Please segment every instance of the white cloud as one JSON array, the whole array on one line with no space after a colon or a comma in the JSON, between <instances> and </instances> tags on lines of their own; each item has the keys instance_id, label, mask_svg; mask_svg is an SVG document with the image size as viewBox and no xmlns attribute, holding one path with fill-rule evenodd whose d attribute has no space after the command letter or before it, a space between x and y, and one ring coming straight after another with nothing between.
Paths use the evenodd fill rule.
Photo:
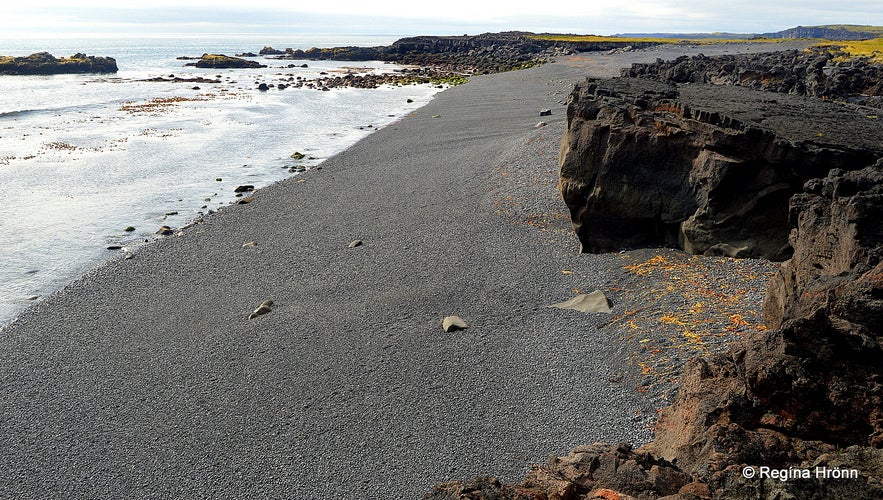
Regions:
<instances>
[{"instance_id":1,"label":"white cloud","mask_svg":"<svg viewBox=\"0 0 883 500\"><path fill-rule=\"evenodd\" d=\"M137 7L115 0L81 0L72 8L70 2L58 0L34 0L0 8L0 33L26 29L54 30L97 29L148 30L184 31L188 30L331 31L440 34L462 32L495 31L511 29L606 34L621 32L686 32L709 31L755 32L774 31L802 24L850 23L883 25L883 11L879 7L879 0L859 0L837 4L828 0L744 0L740 2L705 0L559 0L553 2L539 2L535 0L510 0L504 4L466 0L425 0L414 2L374 0L295 1L263 0L250 5L238 0L155 0Z\"/></svg>"}]
</instances>

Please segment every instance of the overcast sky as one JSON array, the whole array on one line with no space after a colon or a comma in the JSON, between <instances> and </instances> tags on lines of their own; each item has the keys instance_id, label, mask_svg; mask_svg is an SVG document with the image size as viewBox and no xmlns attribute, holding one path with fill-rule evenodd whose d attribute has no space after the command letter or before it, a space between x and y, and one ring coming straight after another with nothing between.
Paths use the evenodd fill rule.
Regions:
<instances>
[{"instance_id":1,"label":"overcast sky","mask_svg":"<svg viewBox=\"0 0 883 500\"><path fill-rule=\"evenodd\" d=\"M28 32L57 33L61 32L212 33L342 33L365 34L457 34L507 30L601 34L632 32L707 32L720 31L746 33L772 32L794 26L838 23L883 25L883 10L880 0L854 0L843 2L828 0L747 0L720 2L713 0L553 0L514 0L491 2L476 0L419 0L410 2L375 0L261 0L248 2L241 0L151 0L149 7L129 7L121 0L79 0L74 8L70 1L48 0L4 0L0 10L0 38Z\"/></svg>"}]
</instances>

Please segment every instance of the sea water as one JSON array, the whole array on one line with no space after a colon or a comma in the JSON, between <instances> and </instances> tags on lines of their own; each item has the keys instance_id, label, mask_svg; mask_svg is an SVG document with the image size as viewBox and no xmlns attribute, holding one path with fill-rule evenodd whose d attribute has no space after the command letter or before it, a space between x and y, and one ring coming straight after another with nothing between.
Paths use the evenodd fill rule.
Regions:
<instances>
[{"instance_id":1,"label":"sea water","mask_svg":"<svg viewBox=\"0 0 883 500\"><path fill-rule=\"evenodd\" d=\"M426 103L440 89L430 85L386 86L376 89L340 88L324 91L301 88L257 90L258 82L275 83L298 77L309 79L341 71L388 72L398 67L380 62L291 61L253 58L269 67L260 69L200 69L186 66L179 56L199 56L205 53L258 53L263 46L300 48L352 45L374 46L390 43L396 37L335 36L199 35L103 36L79 38L41 37L0 40L0 55L26 55L43 50L65 58L78 52L116 58L120 71L115 74L31 76L0 76L0 249L0 326L10 322L27 307L113 255L115 247L129 248L153 239L160 226L181 227L202 214L233 202L237 185L265 186L293 174L289 167L314 166L370 133ZM172 77L218 79L222 83L174 83L143 80ZM291 158L294 151L306 155L302 161Z\"/></svg>"}]
</instances>

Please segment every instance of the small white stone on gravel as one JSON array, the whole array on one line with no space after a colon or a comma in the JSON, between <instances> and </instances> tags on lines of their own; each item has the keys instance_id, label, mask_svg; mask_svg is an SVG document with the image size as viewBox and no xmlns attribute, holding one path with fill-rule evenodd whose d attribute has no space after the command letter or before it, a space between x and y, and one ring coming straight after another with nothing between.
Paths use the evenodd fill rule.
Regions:
<instances>
[{"instance_id":1,"label":"small white stone on gravel","mask_svg":"<svg viewBox=\"0 0 883 500\"><path fill-rule=\"evenodd\" d=\"M243 242L242 247L253 247L257 246L257 243L254 241L250 241L248 242L244 243Z\"/></svg>"},{"instance_id":2,"label":"small white stone on gravel","mask_svg":"<svg viewBox=\"0 0 883 500\"><path fill-rule=\"evenodd\" d=\"M553 304L548 306L563 309L570 309L580 311L586 313L612 313L607 298L603 292L597 290L587 294L580 294L566 301Z\"/></svg>"},{"instance_id":3,"label":"small white stone on gravel","mask_svg":"<svg viewBox=\"0 0 883 500\"><path fill-rule=\"evenodd\" d=\"M463 319L458 316L448 316L443 319L442 324L443 328L445 332L450 332L467 329L469 326Z\"/></svg>"},{"instance_id":4,"label":"small white stone on gravel","mask_svg":"<svg viewBox=\"0 0 883 500\"><path fill-rule=\"evenodd\" d=\"M354 240L348 244L348 248L354 248L363 245L363 241L361 240Z\"/></svg>"},{"instance_id":5,"label":"small white stone on gravel","mask_svg":"<svg viewBox=\"0 0 883 500\"><path fill-rule=\"evenodd\" d=\"M534 127L534 128L538 129L546 126L547 124L547 123L543 121L539 121Z\"/></svg>"},{"instance_id":6,"label":"small white stone on gravel","mask_svg":"<svg viewBox=\"0 0 883 500\"><path fill-rule=\"evenodd\" d=\"M257 307L248 317L249 320L268 313L272 311L271 306L274 302L271 300L266 300Z\"/></svg>"}]
</instances>

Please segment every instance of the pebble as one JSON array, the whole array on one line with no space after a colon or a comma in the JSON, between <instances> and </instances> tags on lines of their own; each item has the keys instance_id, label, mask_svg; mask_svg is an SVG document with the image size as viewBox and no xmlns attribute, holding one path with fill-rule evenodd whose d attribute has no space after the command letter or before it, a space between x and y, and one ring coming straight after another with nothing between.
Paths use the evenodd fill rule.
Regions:
<instances>
[{"instance_id":1,"label":"pebble","mask_svg":"<svg viewBox=\"0 0 883 500\"><path fill-rule=\"evenodd\" d=\"M541 128L546 126L547 124L546 122L540 121L533 127L536 128Z\"/></svg>"},{"instance_id":2,"label":"pebble","mask_svg":"<svg viewBox=\"0 0 883 500\"><path fill-rule=\"evenodd\" d=\"M250 242L243 243L242 246L244 248L249 247L253 247L257 246L257 243L254 241L248 241Z\"/></svg>"},{"instance_id":3,"label":"pebble","mask_svg":"<svg viewBox=\"0 0 883 500\"><path fill-rule=\"evenodd\" d=\"M563 309L571 309L586 313L611 313L608 300L603 292L597 290L587 294L580 294L566 301L553 304L548 306Z\"/></svg>"},{"instance_id":4,"label":"pebble","mask_svg":"<svg viewBox=\"0 0 883 500\"><path fill-rule=\"evenodd\" d=\"M539 112L539 116L548 116L552 115L552 113L551 109L544 109Z\"/></svg>"},{"instance_id":5,"label":"pebble","mask_svg":"<svg viewBox=\"0 0 883 500\"><path fill-rule=\"evenodd\" d=\"M363 244L363 241L361 240L354 240L348 244L348 248L353 248L364 245Z\"/></svg>"},{"instance_id":6,"label":"pebble","mask_svg":"<svg viewBox=\"0 0 883 500\"><path fill-rule=\"evenodd\" d=\"M124 229L125 232L132 232L136 230L136 228L132 226L129 226Z\"/></svg>"},{"instance_id":7,"label":"pebble","mask_svg":"<svg viewBox=\"0 0 883 500\"><path fill-rule=\"evenodd\" d=\"M266 300L257 307L248 317L249 320L268 313L272 311L271 306L274 302L271 300Z\"/></svg>"},{"instance_id":8,"label":"pebble","mask_svg":"<svg viewBox=\"0 0 883 500\"><path fill-rule=\"evenodd\" d=\"M116 245L111 245L107 247L107 250L118 250L122 249L122 246Z\"/></svg>"},{"instance_id":9,"label":"pebble","mask_svg":"<svg viewBox=\"0 0 883 500\"><path fill-rule=\"evenodd\" d=\"M168 226L161 226L157 232L155 234L164 236L173 234L175 232Z\"/></svg>"},{"instance_id":10,"label":"pebble","mask_svg":"<svg viewBox=\"0 0 883 500\"><path fill-rule=\"evenodd\" d=\"M448 316L443 319L442 324L443 328L445 332L450 332L467 329L469 326L463 319L458 316Z\"/></svg>"}]
</instances>

